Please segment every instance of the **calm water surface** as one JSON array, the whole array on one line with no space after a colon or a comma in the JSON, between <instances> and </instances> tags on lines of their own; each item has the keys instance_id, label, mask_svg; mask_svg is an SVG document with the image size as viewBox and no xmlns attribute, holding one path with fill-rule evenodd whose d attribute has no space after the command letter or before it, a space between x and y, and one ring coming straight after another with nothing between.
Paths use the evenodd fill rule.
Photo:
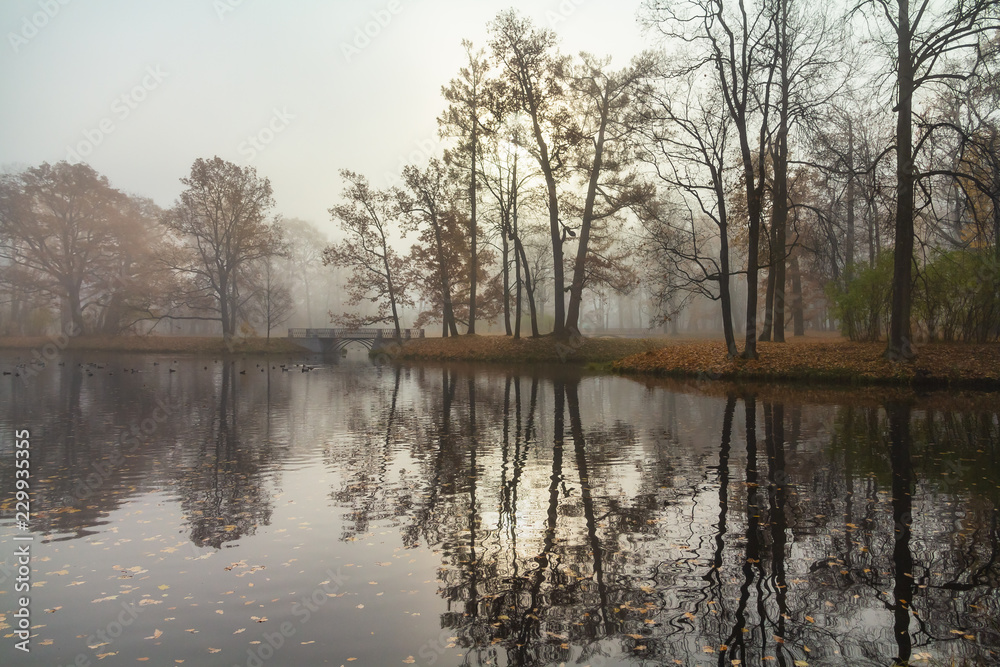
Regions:
<instances>
[{"instance_id":1,"label":"calm water surface","mask_svg":"<svg viewBox=\"0 0 1000 667\"><path fill-rule=\"evenodd\" d=\"M0 662L5 665L674 665L888 665L899 659L918 664L997 664L1000 651L999 400L917 397L887 401L844 396L819 400L803 391L725 394L714 390L534 369L372 366L362 359L303 371L284 359L222 359L100 353L49 364L32 377L0 376ZM31 654L16 651L15 536L31 535ZM32 514L29 532L15 526L14 430L30 429ZM7 353L0 368L14 373L18 359Z\"/></svg>"}]
</instances>

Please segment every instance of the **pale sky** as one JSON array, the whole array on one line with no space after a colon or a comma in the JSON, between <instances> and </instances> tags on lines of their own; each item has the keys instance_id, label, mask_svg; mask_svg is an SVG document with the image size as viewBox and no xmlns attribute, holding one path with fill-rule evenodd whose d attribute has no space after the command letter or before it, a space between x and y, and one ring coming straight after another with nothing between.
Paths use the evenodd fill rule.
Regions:
<instances>
[{"instance_id":1,"label":"pale sky","mask_svg":"<svg viewBox=\"0 0 1000 667\"><path fill-rule=\"evenodd\" d=\"M342 186L336 171L345 167L364 174L377 186L385 186L405 163L426 160L427 151L439 151L436 118L445 106L439 91L464 63L463 37L486 48L486 25L498 12L511 6L560 34L563 53L589 52L613 56L613 66L622 67L647 44L635 18L641 0L460 1L456 0L282 0L3 0L0 4L0 169L12 170L65 159L86 161L126 192L152 197L161 207L172 205L195 158L218 156L242 165L251 164L273 184L278 214L304 218L332 232L327 209L337 203Z\"/></svg>"}]
</instances>

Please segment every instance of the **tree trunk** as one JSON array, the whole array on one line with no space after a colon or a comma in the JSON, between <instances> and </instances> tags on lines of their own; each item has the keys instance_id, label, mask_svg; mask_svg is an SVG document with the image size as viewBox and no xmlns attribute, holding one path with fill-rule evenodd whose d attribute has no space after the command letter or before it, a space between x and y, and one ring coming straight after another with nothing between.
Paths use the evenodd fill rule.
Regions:
<instances>
[{"instance_id":1,"label":"tree trunk","mask_svg":"<svg viewBox=\"0 0 1000 667\"><path fill-rule=\"evenodd\" d=\"M439 276L442 302L442 320L443 330L442 337L448 337L449 333L454 336L458 335L457 327L454 316L448 271L445 259L441 231L436 213L431 213L431 220L434 230L438 259Z\"/></svg>"},{"instance_id":2,"label":"tree trunk","mask_svg":"<svg viewBox=\"0 0 1000 667\"><path fill-rule=\"evenodd\" d=\"M738 356L731 315L731 303L728 235L728 225L724 220L720 225L720 273L719 277L720 287L720 297L722 312L724 334L727 351L727 357L732 358Z\"/></svg>"},{"instance_id":3,"label":"tree trunk","mask_svg":"<svg viewBox=\"0 0 1000 667\"><path fill-rule=\"evenodd\" d=\"M804 320L801 278L797 253L794 253L791 258L792 290L792 301L791 306L793 322L793 336L804 336Z\"/></svg>"},{"instance_id":4,"label":"tree trunk","mask_svg":"<svg viewBox=\"0 0 1000 667\"><path fill-rule=\"evenodd\" d=\"M515 235L515 249L519 254L521 258L521 263L524 273L525 290L528 298L530 320L532 333L531 336L536 339L539 335L538 322L538 315L534 295L535 288L531 280L526 254L519 238Z\"/></svg>"},{"instance_id":5,"label":"tree trunk","mask_svg":"<svg viewBox=\"0 0 1000 667\"><path fill-rule=\"evenodd\" d=\"M847 161L848 179L846 196L847 200L845 254L845 276L847 283L851 280L853 273L855 242L855 202L856 198L854 156L854 137L852 120L848 117L848 150Z\"/></svg>"},{"instance_id":6,"label":"tree trunk","mask_svg":"<svg viewBox=\"0 0 1000 667\"><path fill-rule=\"evenodd\" d=\"M565 303L564 296L565 288L561 226L559 215L557 190L547 146L537 119L537 109L530 109L532 117L533 132L539 151L539 165L543 173L547 189L550 230L550 235L552 246L554 298L554 325L553 334L557 337L565 337Z\"/></svg>"},{"instance_id":7,"label":"tree trunk","mask_svg":"<svg viewBox=\"0 0 1000 667\"><path fill-rule=\"evenodd\" d=\"M501 249L502 257L503 303L505 334L508 336L512 335L511 320L510 295L511 288L510 283L509 257L510 253L508 235L506 232L506 224L501 231L502 239L502 245Z\"/></svg>"},{"instance_id":8,"label":"tree trunk","mask_svg":"<svg viewBox=\"0 0 1000 667\"><path fill-rule=\"evenodd\" d=\"M69 313L69 319L72 329L71 336L79 336L85 334L80 294L80 286L78 282L70 285L68 292L67 306Z\"/></svg>"},{"instance_id":9,"label":"tree trunk","mask_svg":"<svg viewBox=\"0 0 1000 667\"><path fill-rule=\"evenodd\" d=\"M911 54L911 29L908 12L910 0L898 0L897 48L898 77L897 86L899 98L897 109L897 192L891 316L888 343L884 356L891 360L911 359L915 356L911 343L910 321L912 301L911 284L913 255L914 177L911 112L914 83L913 64Z\"/></svg>"},{"instance_id":10,"label":"tree trunk","mask_svg":"<svg viewBox=\"0 0 1000 667\"><path fill-rule=\"evenodd\" d=\"M391 270L388 263L388 250L385 236L381 238L383 255L382 253L383 267L385 271L387 284L387 288L390 301L391 311L395 328L397 341L402 338L400 322L398 313L394 287Z\"/></svg>"},{"instance_id":11,"label":"tree trunk","mask_svg":"<svg viewBox=\"0 0 1000 667\"><path fill-rule=\"evenodd\" d=\"M769 263L765 302L764 320L762 325L761 332L758 338L759 341L770 341L772 332L773 311L775 292L775 268L777 263L775 250L776 244L776 240L774 236L774 210L772 207L772 222L769 237Z\"/></svg>"},{"instance_id":12,"label":"tree trunk","mask_svg":"<svg viewBox=\"0 0 1000 667\"><path fill-rule=\"evenodd\" d=\"M477 240L477 173L476 168L477 146L477 120L474 116L472 120L471 143L471 150L470 221L471 243L470 272L470 284L468 334L475 334L478 261Z\"/></svg>"},{"instance_id":13,"label":"tree trunk","mask_svg":"<svg viewBox=\"0 0 1000 667\"><path fill-rule=\"evenodd\" d=\"M223 338L227 341L231 339L233 334L231 326L230 313L230 306L228 288L228 283L225 277L220 277L218 292L220 316Z\"/></svg>"},{"instance_id":14,"label":"tree trunk","mask_svg":"<svg viewBox=\"0 0 1000 667\"><path fill-rule=\"evenodd\" d=\"M602 101L601 122L595 142L594 160L592 166L581 224L578 246L570 292L569 306L566 315L566 331L570 334L579 334L579 319L585 275L586 256L593 219L597 188L602 165L603 151L608 113L607 90Z\"/></svg>"}]
</instances>

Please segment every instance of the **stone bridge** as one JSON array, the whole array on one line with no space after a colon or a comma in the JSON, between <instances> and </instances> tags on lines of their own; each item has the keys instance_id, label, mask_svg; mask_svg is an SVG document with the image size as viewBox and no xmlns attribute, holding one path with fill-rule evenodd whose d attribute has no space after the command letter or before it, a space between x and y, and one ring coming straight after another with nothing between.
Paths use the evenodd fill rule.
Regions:
<instances>
[{"instance_id":1,"label":"stone bridge","mask_svg":"<svg viewBox=\"0 0 1000 667\"><path fill-rule=\"evenodd\" d=\"M336 352L344 348L348 343L359 342L370 350L379 350L398 341L424 337L424 329L402 329L398 340L395 328L289 328L287 337L294 339L296 343L308 348L315 353L328 354Z\"/></svg>"}]
</instances>

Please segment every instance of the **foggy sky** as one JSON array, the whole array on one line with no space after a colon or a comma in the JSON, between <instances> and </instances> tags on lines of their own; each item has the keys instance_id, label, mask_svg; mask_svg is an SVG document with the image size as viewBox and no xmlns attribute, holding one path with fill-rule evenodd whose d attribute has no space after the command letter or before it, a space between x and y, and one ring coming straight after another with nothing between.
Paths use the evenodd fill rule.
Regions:
<instances>
[{"instance_id":1,"label":"foggy sky","mask_svg":"<svg viewBox=\"0 0 1000 667\"><path fill-rule=\"evenodd\" d=\"M171 206L194 159L216 155L242 165L250 164L273 183L278 212L288 217L302 217L332 232L327 209L337 203L342 186L336 171L345 167L364 174L376 185L384 188L405 163L425 160L429 150L439 152L436 118L445 106L440 91L464 64L463 37L486 48L486 25L498 12L511 6L560 34L562 52L612 55L615 67L625 66L645 43L635 19L640 0L555 0L541 1L375 0L371 1L159 0L5 0L0 3L0 100L0 168L10 171L64 159L85 161L125 192L152 197L160 206Z\"/></svg>"}]
</instances>

